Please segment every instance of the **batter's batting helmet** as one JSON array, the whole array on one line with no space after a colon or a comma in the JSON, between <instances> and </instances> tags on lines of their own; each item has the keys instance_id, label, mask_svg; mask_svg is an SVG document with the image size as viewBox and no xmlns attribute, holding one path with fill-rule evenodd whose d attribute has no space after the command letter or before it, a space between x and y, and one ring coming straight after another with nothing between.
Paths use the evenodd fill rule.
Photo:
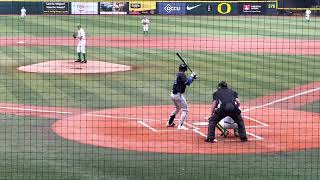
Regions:
<instances>
[{"instance_id":1,"label":"batter's batting helmet","mask_svg":"<svg viewBox=\"0 0 320 180\"><path fill-rule=\"evenodd\" d=\"M187 71L187 65L185 64L180 64L179 67L179 71L183 71L183 72Z\"/></svg>"},{"instance_id":2,"label":"batter's batting helmet","mask_svg":"<svg viewBox=\"0 0 320 180\"><path fill-rule=\"evenodd\" d=\"M228 87L226 82L224 81L220 81L218 84L218 88L224 88Z\"/></svg>"}]
</instances>

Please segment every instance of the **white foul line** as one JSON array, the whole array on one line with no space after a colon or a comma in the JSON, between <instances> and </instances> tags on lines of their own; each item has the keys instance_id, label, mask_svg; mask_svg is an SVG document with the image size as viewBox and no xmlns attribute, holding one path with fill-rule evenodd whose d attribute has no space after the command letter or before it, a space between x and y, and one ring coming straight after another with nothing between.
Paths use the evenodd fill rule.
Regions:
<instances>
[{"instance_id":1,"label":"white foul line","mask_svg":"<svg viewBox=\"0 0 320 180\"><path fill-rule=\"evenodd\" d=\"M137 121L137 122L146 127L150 129L151 131L156 132L158 131L147 124L142 121Z\"/></svg>"},{"instance_id":2,"label":"white foul line","mask_svg":"<svg viewBox=\"0 0 320 180\"><path fill-rule=\"evenodd\" d=\"M294 98L298 96L299 96L310 93L316 91L320 90L320 87L306 91L296 94L280 99L267 103L262 105L247 109L243 110L243 112L248 112L248 111L264 107L272 105L280 102L283 101Z\"/></svg>"},{"instance_id":3,"label":"white foul line","mask_svg":"<svg viewBox=\"0 0 320 180\"><path fill-rule=\"evenodd\" d=\"M268 127L269 125L260 121L247 116L243 116L243 117L253 121L264 126Z\"/></svg>"}]
</instances>

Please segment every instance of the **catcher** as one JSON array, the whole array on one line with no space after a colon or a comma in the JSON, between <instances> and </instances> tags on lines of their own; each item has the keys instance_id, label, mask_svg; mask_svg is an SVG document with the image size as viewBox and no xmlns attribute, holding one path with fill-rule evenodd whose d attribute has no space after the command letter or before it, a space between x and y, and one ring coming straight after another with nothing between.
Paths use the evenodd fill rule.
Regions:
<instances>
[{"instance_id":1,"label":"catcher","mask_svg":"<svg viewBox=\"0 0 320 180\"><path fill-rule=\"evenodd\" d=\"M149 20L145 15L144 17L141 22L141 23L143 26L143 34L147 34L149 30L150 21Z\"/></svg>"},{"instance_id":2,"label":"catcher","mask_svg":"<svg viewBox=\"0 0 320 180\"><path fill-rule=\"evenodd\" d=\"M81 26L81 24L77 24L76 27L78 28L78 32L73 34L73 38L80 40L78 41L77 50L78 58L75 62L87 63L86 54L86 37L85 32ZM82 56L83 54L83 58L82 60Z\"/></svg>"}]
</instances>

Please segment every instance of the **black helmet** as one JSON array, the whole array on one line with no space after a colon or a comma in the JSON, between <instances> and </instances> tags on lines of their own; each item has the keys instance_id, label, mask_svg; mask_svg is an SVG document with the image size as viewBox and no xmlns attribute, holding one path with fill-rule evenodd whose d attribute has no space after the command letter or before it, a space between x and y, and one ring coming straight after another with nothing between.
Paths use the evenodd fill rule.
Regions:
<instances>
[{"instance_id":1,"label":"black helmet","mask_svg":"<svg viewBox=\"0 0 320 180\"><path fill-rule=\"evenodd\" d=\"M185 64L180 64L179 67L179 71L183 71L183 72L187 71L187 65Z\"/></svg>"},{"instance_id":2,"label":"black helmet","mask_svg":"<svg viewBox=\"0 0 320 180\"><path fill-rule=\"evenodd\" d=\"M227 88L228 87L226 82L224 81L220 81L218 84L218 88Z\"/></svg>"}]
</instances>

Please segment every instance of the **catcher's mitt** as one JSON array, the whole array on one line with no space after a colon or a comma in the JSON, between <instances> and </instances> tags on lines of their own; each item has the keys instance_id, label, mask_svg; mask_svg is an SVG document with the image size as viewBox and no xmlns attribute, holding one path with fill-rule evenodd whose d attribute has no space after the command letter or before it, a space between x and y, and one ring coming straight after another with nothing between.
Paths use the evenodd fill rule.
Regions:
<instances>
[{"instance_id":1,"label":"catcher's mitt","mask_svg":"<svg viewBox=\"0 0 320 180\"><path fill-rule=\"evenodd\" d=\"M73 38L76 38L77 37L76 33L73 33Z\"/></svg>"}]
</instances>

